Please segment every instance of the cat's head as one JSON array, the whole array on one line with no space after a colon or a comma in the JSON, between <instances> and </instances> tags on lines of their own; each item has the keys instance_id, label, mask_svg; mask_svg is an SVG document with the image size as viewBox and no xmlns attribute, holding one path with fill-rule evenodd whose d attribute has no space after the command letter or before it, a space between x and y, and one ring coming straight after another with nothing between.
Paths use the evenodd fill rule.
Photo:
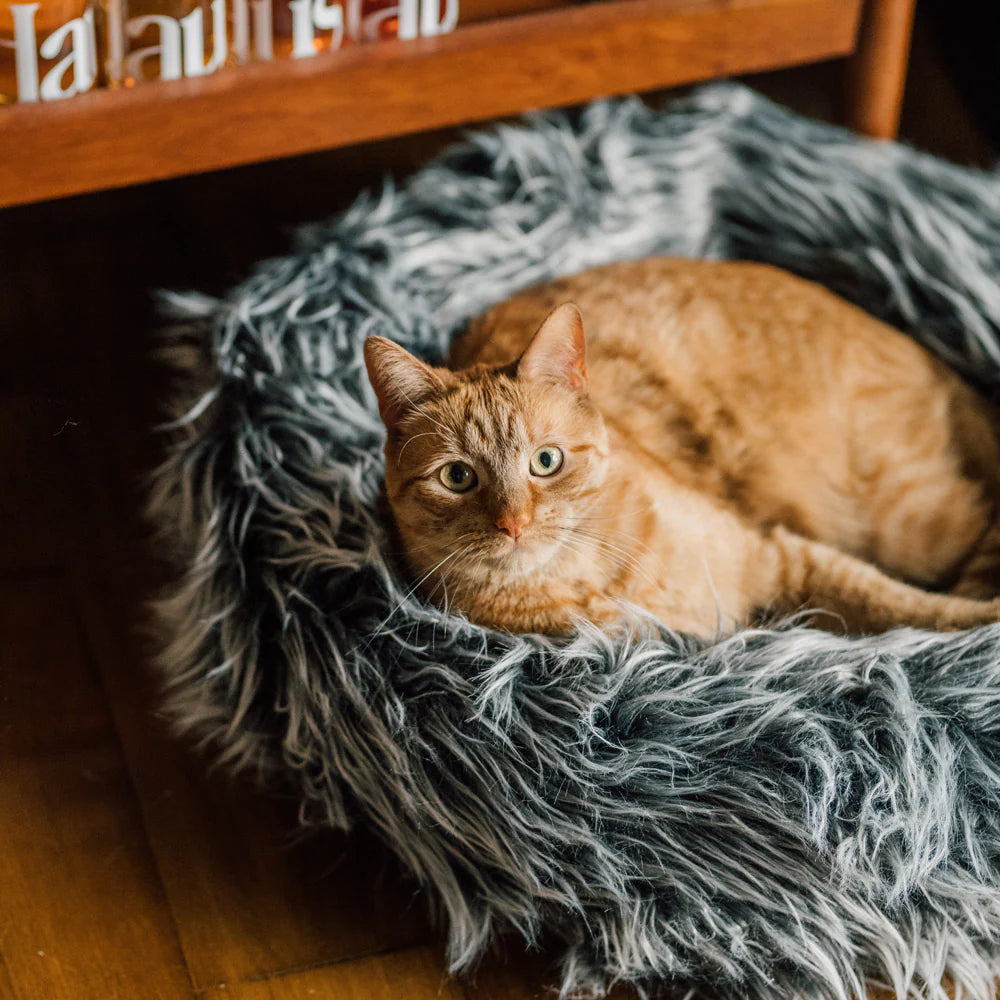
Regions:
<instances>
[{"instance_id":1,"label":"cat's head","mask_svg":"<svg viewBox=\"0 0 1000 1000\"><path fill-rule=\"evenodd\" d=\"M411 571L438 575L448 585L473 586L488 579L497 582L534 572L575 547L572 527L596 505L606 473L607 435L601 416L588 398L585 342L581 314L575 305L565 304L549 315L517 362L499 367L479 366L460 372L428 366L391 341L372 336L365 344L365 359L388 435L385 451L387 493Z\"/></svg>"}]
</instances>

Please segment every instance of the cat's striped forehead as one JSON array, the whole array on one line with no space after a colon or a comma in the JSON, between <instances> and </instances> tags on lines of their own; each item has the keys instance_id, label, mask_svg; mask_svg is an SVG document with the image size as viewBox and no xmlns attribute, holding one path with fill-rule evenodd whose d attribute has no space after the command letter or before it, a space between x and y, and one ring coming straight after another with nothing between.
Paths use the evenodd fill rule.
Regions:
<instances>
[{"instance_id":1,"label":"cat's striped forehead","mask_svg":"<svg viewBox=\"0 0 1000 1000\"><path fill-rule=\"evenodd\" d=\"M486 377L463 382L439 398L428 410L428 415L441 423L442 435L451 446L466 454L497 459L521 452L531 444L531 425L530 401L515 380L503 374L493 373Z\"/></svg>"}]
</instances>

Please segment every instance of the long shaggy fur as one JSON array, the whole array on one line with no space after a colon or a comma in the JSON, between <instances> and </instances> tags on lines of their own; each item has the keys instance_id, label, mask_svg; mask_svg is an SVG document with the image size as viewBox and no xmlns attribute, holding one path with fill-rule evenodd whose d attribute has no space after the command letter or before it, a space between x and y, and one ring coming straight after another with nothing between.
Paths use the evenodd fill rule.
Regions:
<instances>
[{"instance_id":1,"label":"long shaggy fur","mask_svg":"<svg viewBox=\"0 0 1000 1000\"><path fill-rule=\"evenodd\" d=\"M645 638L613 640L590 628L568 645L488 632L415 599L387 560L387 537L378 510L383 432L360 353L365 336L377 332L435 359L467 318L529 283L620 258L665 254L766 260L819 280L911 332L986 385L1000 381L1000 182L894 145L869 143L785 112L742 88L716 84L662 114L629 99L476 134L398 189L360 200L344 216L302 232L296 253L264 264L224 300L174 295L175 346L207 344L212 379L175 414L181 438L155 479L154 515L179 566L178 581L161 605L169 707L182 727L215 743L232 764L278 773L295 784L307 820L345 827L358 820L386 841L443 906L452 969L467 969L497 934L511 929L561 950L564 992L601 992L615 980L705 988L718 995L766 1000L791 997L846 998L880 982L904 997L944 998L942 977L979 1000L992 997L1000 952L1000 628L946 636L902 630L863 642L800 628L746 632L706 646L651 625Z\"/></svg>"}]
</instances>

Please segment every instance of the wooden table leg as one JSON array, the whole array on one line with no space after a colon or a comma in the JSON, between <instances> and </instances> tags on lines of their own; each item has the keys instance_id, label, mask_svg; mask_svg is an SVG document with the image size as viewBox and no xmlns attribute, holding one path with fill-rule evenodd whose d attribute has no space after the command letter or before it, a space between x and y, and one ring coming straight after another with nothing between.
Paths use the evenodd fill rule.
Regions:
<instances>
[{"instance_id":1,"label":"wooden table leg","mask_svg":"<svg viewBox=\"0 0 1000 1000\"><path fill-rule=\"evenodd\" d=\"M866 0L859 31L857 48L848 61L845 85L845 120L849 127L863 134L878 138L894 138L897 134L906 76L915 0Z\"/></svg>"}]
</instances>

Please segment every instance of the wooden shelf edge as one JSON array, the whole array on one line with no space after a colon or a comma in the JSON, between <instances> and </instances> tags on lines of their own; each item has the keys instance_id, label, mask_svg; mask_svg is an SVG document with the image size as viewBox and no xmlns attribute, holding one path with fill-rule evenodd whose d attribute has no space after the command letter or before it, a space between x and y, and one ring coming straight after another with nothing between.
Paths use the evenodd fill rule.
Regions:
<instances>
[{"instance_id":1,"label":"wooden shelf edge","mask_svg":"<svg viewBox=\"0 0 1000 1000\"><path fill-rule=\"evenodd\" d=\"M854 46L861 3L850 0L609 0L462 27L451 35L408 42L387 42L308 60L261 64L196 80L146 84L131 90L100 91L55 104L13 106L0 112L0 207L180 176L521 112L525 109L568 105L599 97L686 84L705 79L805 63L849 54Z\"/></svg>"}]
</instances>

